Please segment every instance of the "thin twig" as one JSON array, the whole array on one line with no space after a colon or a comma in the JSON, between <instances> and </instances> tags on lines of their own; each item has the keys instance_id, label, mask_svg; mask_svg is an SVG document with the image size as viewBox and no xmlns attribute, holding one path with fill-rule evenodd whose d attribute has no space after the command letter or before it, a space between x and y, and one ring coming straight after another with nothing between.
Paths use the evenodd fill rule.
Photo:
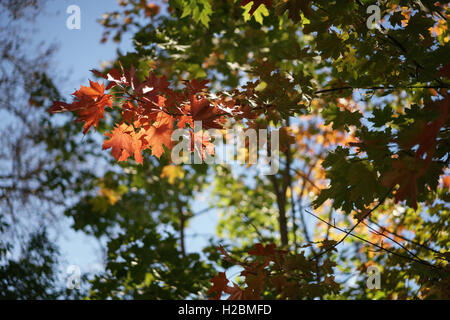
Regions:
<instances>
[{"instance_id":1,"label":"thin twig","mask_svg":"<svg viewBox=\"0 0 450 320\"><path fill-rule=\"evenodd\" d=\"M393 189L394 188L391 188L382 199L380 199L379 203L366 213L360 218L359 217L358 221L339 241L329 248L318 254L319 257L335 248L338 245L343 242L360 223L366 218L384 202Z\"/></svg>"},{"instance_id":2,"label":"thin twig","mask_svg":"<svg viewBox=\"0 0 450 320\"><path fill-rule=\"evenodd\" d=\"M441 268L425 261L415 259L408 256L405 256L394 251L388 249L375 243L373 243L355 234L350 231L347 231L338 227L334 225L329 224L331 227L346 234L345 238L349 235L371 245L389 253L402 258L425 265L432 268L440 270ZM325 223L328 224L328 222L318 216L307 210L304 210L308 213Z\"/></svg>"}]
</instances>

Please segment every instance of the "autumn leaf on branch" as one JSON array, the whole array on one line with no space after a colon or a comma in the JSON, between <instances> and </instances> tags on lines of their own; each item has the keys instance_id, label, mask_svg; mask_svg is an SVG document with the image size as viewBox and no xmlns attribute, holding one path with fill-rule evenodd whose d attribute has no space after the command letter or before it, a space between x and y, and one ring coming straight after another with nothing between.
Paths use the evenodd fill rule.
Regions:
<instances>
[{"instance_id":1,"label":"autumn leaf on branch","mask_svg":"<svg viewBox=\"0 0 450 320\"><path fill-rule=\"evenodd\" d=\"M201 121L203 129L215 128L220 130L224 121L223 116L231 116L237 108L230 97L218 97L213 99L207 91L208 80L194 80L183 81L185 88L181 90L170 89L170 85L165 76L157 76L151 71L141 82L133 66L128 72L120 63L120 70L115 68L104 74L96 70L90 70L96 75L109 81L107 89L117 88L115 97L122 100L119 105L122 110L122 122L110 133L106 134L110 139L104 142L103 149L112 148L112 154L119 161L124 161L133 155L138 163L142 163L142 156L141 151L150 148L153 155L160 159L166 148L171 149L173 145L171 138L175 124L180 129L190 130L192 145L191 151L199 153L203 160L207 154L214 154L214 146L209 140L209 135L202 131L198 132L194 126L196 121ZM113 105L110 95L104 93L104 86L91 81L91 87L83 87L74 93L75 100L71 105L64 102L56 102L48 111L52 113L78 111L78 121L86 121L83 132L86 133L92 125L96 126L104 114L104 107Z\"/></svg>"},{"instance_id":2,"label":"autumn leaf on branch","mask_svg":"<svg viewBox=\"0 0 450 320\"><path fill-rule=\"evenodd\" d=\"M103 145L103 149L107 149L112 148L112 153L113 157L120 161L126 161L130 156L134 155L136 162L142 164L143 160L141 152L143 148L142 140L141 139L143 132L137 133L135 132L133 127L123 123L114 128L113 132L104 134L110 139L104 141Z\"/></svg>"},{"instance_id":3,"label":"autumn leaf on branch","mask_svg":"<svg viewBox=\"0 0 450 320\"><path fill-rule=\"evenodd\" d=\"M395 196L394 198L396 203L403 200L407 200L410 206L417 210L417 180L420 176L420 172L416 168L408 166L404 160L394 160L392 164L392 170L385 173L382 177L381 184L387 187L387 188L391 188L398 184L399 186L398 190L395 191ZM413 162L412 166L416 164ZM411 164L411 161L407 162Z\"/></svg>"},{"instance_id":4,"label":"autumn leaf on branch","mask_svg":"<svg viewBox=\"0 0 450 320\"><path fill-rule=\"evenodd\" d=\"M171 116L163 112L159 112L157 116L156 120L145 133L145 139L150 147L151 145L152 154L159 158L164 152L164 145L169 149L172 147L173 143L171 139L172 134L174 130L173 121L174 123L174 118Z\"/></svg>"},{"instance_id":5,"label":"autumn leaf on branch","mask_svg":"<svg viewBox=\"0 0 450 320\"><path fill-rule=\"evenodd\" d=\"M231 295L229 297L227 300L243 300L244 298L244 292L237 284L233 283L233 287L227 286L224 291L225 292Z\"/></svg>"},{"instance_id":6,"label":"autumn leaf on branch","mask_svg":"<svg viewBox=\"0 0 450 320\"><path fill-rule=\"evenodd\" d=\"M211 103L208 99L204 98L199 98L195 95L190 95L190 109L192 117L194 121L202 121L202 125L205 129L214 128L218 129L222 129L222 125L219 123L218 119L221 112L219 109L211 105Z\"/></svg>"},{"instance_id":7,"label":"autumn leaf on branch","mask_svg":"<svg viewBox=\"0 0 450 320\"><path fill-rule=\"evenodd\" d=\"M240 262L232 257L231 256L225 249L221 244L218 248L219 251L224 255L224 259L228 262L234 264L239 264Z\"/></svg>"},{"instance_id":8,"label":"autumn leaf on branch","mask_svg":"<svg viewBox=\"0 0 450 320\"><path fill-rule=\"evenodd\" d=\"M126 185L135 197L123 196L111 182L101 187L99 197L106 205L96 205L93 211L118 203L108 224L117 213L125 234L110 241L107 286L99 276L95 290L107 297L195 297L204 288L214 263L191 263L200 260L185 252L187 219L198 214L193 199L203 188L215 171L217 207L225 213L220 222L220 233L230 237L229 241L238 245L232 256L220 245L220 251L228 263L241 269L235 284L227 278L225 272L219 272L212 280L208 295L215 299L228 295L229 299L399 298L404 294L413 298L427 297L430 277L401 254L416 256L448 269L434 253L446 250L446 207L450 182L448 175L448 98L440 99L447 94L450 66L445 57L448 52L447 4L432 2L409 7L396 1L379 3L386 20L383 32L368 29L365 1L257 0L214 1L210 0L172 0L160 9L168 10L162 17L142 24L130 16L140 11L145 21L157 14L160 8L145 1L120 0L120 6L127 6L124 17L112 12L104 26L119 29L118 33L139 29L134 35L134 52L120 56L127 68L117 60L114 67L104 73L94 70L94 74L105 80L105 85L94 83L75 92L73 103L55 102L49 112L75 112L78 121L84 121L83 133L98 125L108 107L114 106L103 145L117 161L143 162L143 150L160 159L173 145L172 132L183 128L182 138L190 138L186 151L204 159L215 150L205 128L221 129L229 124L249 130L267 129L263 134L279 131L280 171L269 179L252 169L238 174L233 166L178 166L154 158L148 165L112 174L112 182ZM336 274L338 281L345 281L343 274L360 264L382 265L384 274L391 278L379 291L368 291L365 275L350 275L359 289L338 291L333 269L335 257L344 264ZM304 204L320 205L320 229L311 231L304 219ZM256 238L279 239L287 251L278 250L275 244L267 243L247 247ZM72 211L80 229L87 222L77 213L90 208L81 201ZM132 210L139 212L149 207L156 221L136 220ZM391 237L383 255L376 255L372 249L387 236ZM387 200L392 199L418 209L417 201L422 202L421 212L415 214ZM153 228L159 234L159 223L170 224L168 237L153 237ZM155 259L134 266L133 257L146 252ZM349 250L337 250L348 236L367 244L348 242ZM163 255L148 249L154 243L165 245ZM108 229L103 218L93 225L101 232ZM245 156L252 154L251 139L245 139ZM144 247L131 245L142 234ZM337 242L333 229L347 234ZM364 231L373 232L375 236L359 237ZM326 224L325 240L316 238L323 231ZM387 228L376 232L377 222ZM357 221L349 230L352 215ZM419 286L406 286L411 279ZM206 79L194 79L207 74L211 83ZM121 165L129 169L133 162Z\"/></svg>"},{"instance_id":9,"label":"autumn leaf on branch","mask_svg":"<svg viewBox=\"0 0 450 320\"><path fill-rule=\"evenodd\" d=\"M124 84L126 83L126 79L124 75L117 69L114 68L109 71L106 75L97 70L93 69L91 71L93 74L97 76L105 79L111 82L107 85L106 90L109 90L114 87L118 85Z\"/></svg>"},{"instance_id":10,"label":"autumn leaf on branch","mask_svg":"<svg viewBox=\"0 0 450 320\"><path fill-rule=\"evenodd\" d=\"M229 281L226 276L225 272L219 272L218 275L217 275L210 280L213 284L213 286L207 291L208 295L215 293L212 297L212 299L219 300L222 295L223 292L226 292L228 286L227 285Z\"/></svg>"},{"instance_id":11,"label":"autumn leaf on branch","mask_svg":"<svg viewBox=\"0 0 450 320\"><path fill-rule=\"evenodd\" d=\"M209 82L209 80L204 80L200 81L196 79L194 79L190 81L185 81L185 84L187 91L190 95L194 95L201 92L205 91L206 88L207 90L207 85Z\"/></svg>"},{"instance_id":12,"label":"autumn leaf on branch","mask_svg":"<svg viewBox=\"0 0 450 320\"><path fill-rule=\"evenodd\" d=\"M104 111L106 106L112 107L112 103L111 96L107 94L104 94L104 84L101 85L96 82L90 81L90 87L81 86L80 90L74 92L75 100L71 105L64 102L57 101L47 110L51 113L57 113L69 111L73 112L77 110L78 116L76 121L80 122L85 121L85 124L83 128L83 132L85 135L92 126L96 127L101 119L104 118Z\"/></svg>"}]
</instances>

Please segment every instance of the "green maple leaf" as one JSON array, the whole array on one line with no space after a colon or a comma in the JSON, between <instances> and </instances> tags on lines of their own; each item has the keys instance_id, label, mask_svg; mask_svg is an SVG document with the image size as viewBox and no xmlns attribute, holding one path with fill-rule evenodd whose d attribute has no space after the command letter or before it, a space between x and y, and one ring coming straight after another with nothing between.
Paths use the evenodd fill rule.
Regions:
<instances>
[{"instance_id":1,"label":"green maple leaf","mask_svg":"<svg viewBox=\"0 0 450 320\"><path fill-rule=\"evenodd\" d=\"M210 17L213 11L209 0L174 0L173 3L174 7L182 9L182 13L181 18L186 18L184 17L191 16L197 23L199 22L206 27L208 27L210 21Z\"/></svg>"},{"instance_id":2,"label":"green maple leaf","mask_svg":"<svg viewBox=\"0 0 450 320\"><path fill-rule=\"evenodd\" d=\"M348 129L349 126L352 125L359 127L361 125L360 120L362 118L362 114L358 111L352 112L348 110L341 111L339 107L333 104L332 106L325 108L322 112L323 117L326 119L325 125L326 124L334 123L332 124L333 129L338 129L343 128Z\"/></svg>"},{"instance_id":3,"label":"green maple leaf","mask_svg":"<svg viewBox=\"0 0 450 320\"><path fill-rule=\"evenodd\" d=\"M243 7L245 11L243 12L244 21L249 21L253 16L257 22L262 25L263 25L263 21L264 17L269 15L269 11L268 10L264 4L259 5L257 9L253 11L253 15L249 12L252 10L253 2L249 3Z\"/></svg>"},{"instance_id":4,"label":"green maple leaf","mask_svg":"<svg viewBox=\"0 0 450 320\"><path fill-rule=\"evenodd\" d=\"M374 124L374 127L381 127L383 126L390 121L393 114L393 112L392 107L386 105L383 109L377 108L376 107L373 111L373 117L367 119Z\"/></svg>"}]
</instances>

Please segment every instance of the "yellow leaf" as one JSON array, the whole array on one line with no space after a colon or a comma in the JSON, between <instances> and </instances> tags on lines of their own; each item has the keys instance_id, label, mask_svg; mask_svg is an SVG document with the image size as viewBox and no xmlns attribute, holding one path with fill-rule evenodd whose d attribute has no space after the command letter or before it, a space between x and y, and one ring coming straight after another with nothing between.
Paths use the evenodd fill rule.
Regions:
<instances>
[{"instance_id":1,"label":"yellow leaf","mask_svg":"<svg viewBox=\"0 0 450 320\"><path fill-rule=\"evenodd\" d=\"M169 185L170 184L174 184L175 180L178 178L182 179L183 177L184 179L184 170L181 168L183 167L172 165L168 165L164 167L162 171L161 178L168 178Z\"/></svg>"}]
</instances>

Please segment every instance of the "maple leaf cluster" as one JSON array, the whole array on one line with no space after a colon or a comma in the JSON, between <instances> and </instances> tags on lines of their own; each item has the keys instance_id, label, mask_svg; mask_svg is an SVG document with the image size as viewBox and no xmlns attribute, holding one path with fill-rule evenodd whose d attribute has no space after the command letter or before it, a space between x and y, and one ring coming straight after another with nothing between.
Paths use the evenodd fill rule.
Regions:
<instances>
[{"instance_id":1,"label":"maple leaf cluster","mask_svg":"<svg viewBox=\"0 0 450 320\"><path fill-rule=\"evenodd\" d=\"M336 265L327 259L319 266L316 260L306 258L303 252L296 254L291 254L287 251L277 249L275 244L269 244L265 245L258 243L247 253L255 258L253 262L243 262L234 258L220 245L219 250L224 256L226 261L235 265L239 265L245 269L239 275L245 278L243 290L238 284L232 282L232 286L227 285L231 282L227 279L225 272L219 272L216 276L211 279L212 285L208 292L211 298L218 300L221 298L223 293L229 294L228 300L260 300L265 292L272 290L274 295L279 298L286 299L311 298L333 292L339 291L339 286L334 280L334 276L327 276L333 272L332 267ZM317 276L316 271L320 268L323 278Z\"/></svg>"},{"instance_id":2,"label":"maple leaf cluster","mask_svg":"<svg viewBox=\"0 0 450 320\"><path fill-rule=\"evenodd\" d=\"M71 104L59 101L55 102L48 111L52 113L65 112L77 112L77 121L85 121L83 131L85 135L92 126L97 127L99 121L104 117L105 107L113 107L112 96L103 92L107 90L115 89L120 96L121 122L116 124L113 130L105 134L108 139L103 144L103 149L112 149L112 155L119 161L124 161L133 156L137 163L143 163L142 150L151 149L151 153L159 158L165 152L164 148L171 149L173 145L172 134L176 129L188 129L192 143L191 151L195 150L194 145L197 141L202 147L200 152L203 159L207 154L214 154L214 147L209 141L209 136L202 131L194 130L196 121L201 121L202 129L221 129L227 116L231 116L240 112L233 99L223 96L219 96L213 99L207 90L207 80L198 80L184 81L184 90L173 90L165 76L157 77L152 71L142 82L137 76L134 67L129 71L125 71L121 64L120 69L112 69L106 75L92 69L94 74L109 81L107 87L96 82L90 81L90 87L83 86L73 94L75 101Z\"/></svg>"}]
</instances>

